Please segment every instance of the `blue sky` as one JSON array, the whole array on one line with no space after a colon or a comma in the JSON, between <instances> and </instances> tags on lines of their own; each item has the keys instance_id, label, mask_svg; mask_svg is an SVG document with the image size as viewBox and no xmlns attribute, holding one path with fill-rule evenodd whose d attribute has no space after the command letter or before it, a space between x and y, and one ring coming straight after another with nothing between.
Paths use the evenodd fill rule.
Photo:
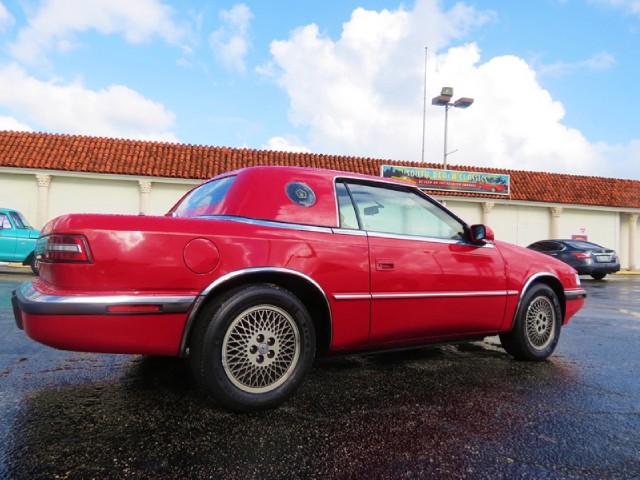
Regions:
<instances>
[{"instance_id":1,"label":"blue sky","mask_svg":"<svg viewBox=\"0 0 640 480\"><path fill-rule=\"evenodd\" d=\"M448 166L480 166L640 179L640 96L636 87L640 82L640 0L471 0L464 2L425 0L399 1L385 0L264 1L128 0L0 0L0 129L91 135L261 149L275 149L400 160L443 162L444 110L429 103L444 85L454 87L454 95L475 98L471 108L449 110L447 157Z\"/></svg>"}]
</instances>

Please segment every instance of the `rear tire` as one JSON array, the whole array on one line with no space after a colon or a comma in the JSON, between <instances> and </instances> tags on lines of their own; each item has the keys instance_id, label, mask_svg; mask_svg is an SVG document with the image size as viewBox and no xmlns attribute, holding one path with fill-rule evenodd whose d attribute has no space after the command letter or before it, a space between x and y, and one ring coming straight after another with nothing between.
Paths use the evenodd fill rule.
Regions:
<instances>
[{"instance_id":1,"label":"rear tire","mask_svg":"<svg viewBox=\"0 0 640 480\"><path fill-rule=\"evenodd\" d=\"M541 361L547 359L554 351L559 339L562 320L561 308L556 294L550 287L544 284L535 284L525 294L517 314L511 331L500 335L500 339L503 347L510 355L520 360Z\"/></svg>"},{"instance_id":2,"label":"rear tire","mask_svg":"<svg viewBox=\"0 0 640 480\"><path fill-rule=\"evenodd\" d=\"M596 272L591 274L592 278L597 279L595 280L600 280L606 277L606 273Z\"/></svg>"},{"instance_id":3,"label":"rear tire","mask_svg":"<svg viewBox=\"0 0 640 480\"><path fill-rule=\"evenodd\" d=\"M190 342L190 363L197 381L207 394L226 408L237 411L245 412L269 409L278 406L293 394L301 384L311 367L315 354L315 333L310 315L300 300L287 290L268 284L258 284L231 291L219 300L211 302L201 313Z\"/></svg>"}]
</instances>

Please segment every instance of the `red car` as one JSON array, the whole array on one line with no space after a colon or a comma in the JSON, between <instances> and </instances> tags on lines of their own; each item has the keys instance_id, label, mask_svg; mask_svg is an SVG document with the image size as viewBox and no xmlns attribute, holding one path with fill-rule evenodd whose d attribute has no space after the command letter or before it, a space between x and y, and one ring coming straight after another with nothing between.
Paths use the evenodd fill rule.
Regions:
<instances>
[{"instance_id":1,"label":"red car","mask_svg":"<svg viewBox=\"0 0 640 480\"><path fill-rule=\"evenodd\" d=\"M253 167L222 174L191 190L165 217L71 214L52 219L43 229L37 247L41 275L19 287L13 294L16 323L34 340L56 348L80 351L188 357L197 381L207 393L225 407L240 411L261 410L279 405L298 388L318 355L414 346L431 343L474 340L498 334L507 353L519 359L544 360L554 351L562 328L583 305L586 295L573 268L546 255L495 240L489 227L467 224L414 186L398 181L336 171L285 167Z\"/></svg>"}]
</instances>

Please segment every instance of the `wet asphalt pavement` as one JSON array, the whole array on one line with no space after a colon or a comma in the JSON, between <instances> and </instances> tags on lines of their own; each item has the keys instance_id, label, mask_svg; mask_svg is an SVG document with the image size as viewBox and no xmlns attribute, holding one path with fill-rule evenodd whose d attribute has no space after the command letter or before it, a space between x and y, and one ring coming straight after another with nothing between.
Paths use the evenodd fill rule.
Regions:
<instances>
[{"instance_id":1,"label":"wet asphalt pavement","mask_svg":"<svg viewBox=\"0 0 640 480\"><path fill-rule=\"evenodd\" d=\"M9 298L11 290L31 276L27 274L8 274L0 272L0 479L123 479L160 478L307 479L412 478L639 479L640 469L640 276L613 276L602 281L582 280L589 295L586 306L563 331L555 355L547 362L535 364L510 360L494 339L457 346L433 347L406 352L344 357L319 361L299 392L280 409L258 414L232 414L209 404L192 379L185 361L175 359L56 351L31 341L14 325Z\"/></svg>"}]
</instances>

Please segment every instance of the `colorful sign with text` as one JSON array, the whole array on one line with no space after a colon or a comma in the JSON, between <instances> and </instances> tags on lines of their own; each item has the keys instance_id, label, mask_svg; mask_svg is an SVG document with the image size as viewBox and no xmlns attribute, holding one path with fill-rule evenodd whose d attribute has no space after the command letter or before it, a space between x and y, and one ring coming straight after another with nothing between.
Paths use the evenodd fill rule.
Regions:
<instances>
[{"instance_id":1,"label":"colorful sign with text","mask_svg":"<svg viewBox=\"0 0 640 480\"><path fill-rule=\"evenodd\" d=\"M500 195L510 195L510 176L505 174L486 173L425 168L388 165L381 165L381 177L408 181L423 189L463 192L470 192Z\"/></svg>"}]
</instances>

